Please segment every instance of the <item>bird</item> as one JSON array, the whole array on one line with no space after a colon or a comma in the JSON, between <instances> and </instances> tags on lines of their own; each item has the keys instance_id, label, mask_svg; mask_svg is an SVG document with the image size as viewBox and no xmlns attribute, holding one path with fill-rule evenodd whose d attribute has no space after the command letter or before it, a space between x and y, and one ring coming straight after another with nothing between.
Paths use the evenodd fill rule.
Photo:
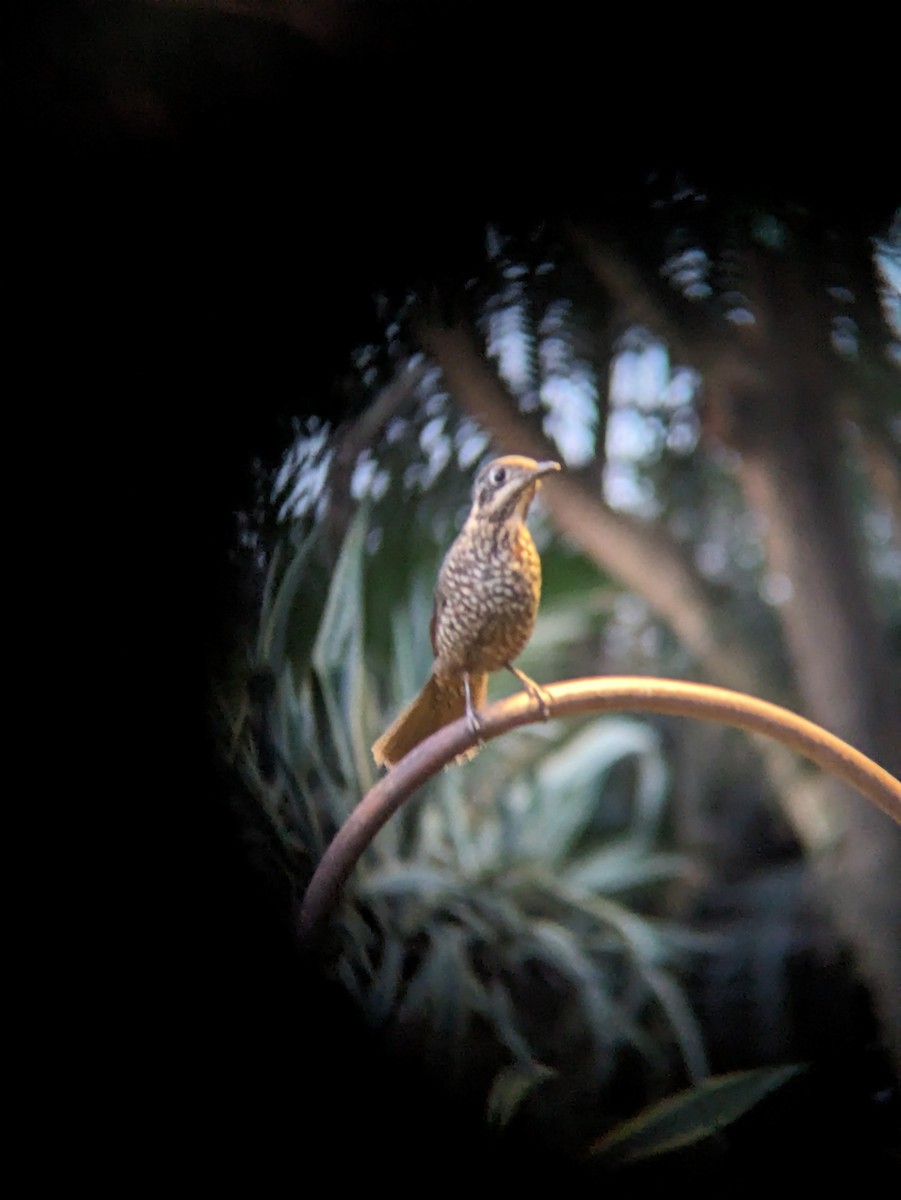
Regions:
<instances>
[{"instance_id":1,"label":"bird","mask_svg":"<svg viewBox=\"0 0 901 1200\"><path fill-rule=\"evenodd\" d=\"M445 556L437 580L430 631L434 662L429 678L418 696L407 706L371 748L376 765L391 767L434 731L466 714L473 733L479 730L478 712L487 698L488 674L506 667L539 703L544 717L550 712L542 688L512 664L530 639L536 621L541 589L541 561L525 519L543 478L561 469L560 463L507 454L486 463L477 474L473 485L471 510L461 530Z\"/></svg>"}]
</instances>

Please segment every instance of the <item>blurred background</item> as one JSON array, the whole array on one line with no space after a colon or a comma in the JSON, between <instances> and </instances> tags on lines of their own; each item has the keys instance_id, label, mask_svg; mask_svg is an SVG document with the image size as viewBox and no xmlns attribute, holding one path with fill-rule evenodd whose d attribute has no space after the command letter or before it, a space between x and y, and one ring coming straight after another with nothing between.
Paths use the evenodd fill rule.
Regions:
<instances>
[{"instance_id":1,"label":"blurred background","mask_svg":"<svg viewBox=\"0 0 901 1200\"><path fill-rule=\"evenodd\" d=\"M464 520L475 470L493 452L558 458L566 474L543 492L530 521L545 569L541 614L521 667L542 682L590 674L648 674L715 683L778 702L826 726L898 775L901 763L901 191L889 168L893 119L875 81L862 112L828 73L801 89L796 48L776 47L767 30L700 61L690 28L601 28L567 3L526 17L498 4L172 2L57 5L7 64L42 233L29 250L48 322L60 315L59 357L97 400L79 419L110 431L103 399L117 397L122 474L148 527L136 591L193 649L188 659L167 640L161 663L178 680L190 660L204 709L197 781L166 787L165 812L192 835L187 961L173 1015L190 1048L178 1065L218 1134L204 1144L216 1159L226 1130L281 1163L299 1126L305 1155L358 1141L360 1176L424 1156L464 1175L487 1155L501 1183L541 1168L593 1180L619 1161L589 1148L657 1101L733 1071L772 1071L734 1102L748 1111L725 1132L664 1157L662 1134L630 1178L731 1177L776 1147L809 1174L851 1162L897 1170L901 1041L901 836L884 814L778 748L717 726L625 715L531 727L489 744L470 765L442 773L387 826L356 870L321 954L301 956L292 928L297 901L325 844L377 776L367 748L428 675L431 594L440 560ZM691 1111L679 1129L686 1142L710 1120Z\"/></svg>"}]
</instances>

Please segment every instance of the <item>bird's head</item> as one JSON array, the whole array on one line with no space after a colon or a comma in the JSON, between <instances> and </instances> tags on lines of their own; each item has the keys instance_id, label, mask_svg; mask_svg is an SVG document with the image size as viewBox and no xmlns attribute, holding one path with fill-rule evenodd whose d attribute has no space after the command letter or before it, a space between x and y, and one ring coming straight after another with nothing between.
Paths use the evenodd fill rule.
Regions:
<instances>
[{"instance_id":1,"label":"bird's head","mask_svg":"<svg viewBox=\"0 0 901 1200\"><path fill-rule=\"evenodd\" d=\"M524 519L544 476L560 470L560 464L554 461L539 462L527 457L511 455L492 460L482 467L476 478L473 489L473 503L471 517L494 521L505 522L515 517Z\"/></svg>"}]
</instances>

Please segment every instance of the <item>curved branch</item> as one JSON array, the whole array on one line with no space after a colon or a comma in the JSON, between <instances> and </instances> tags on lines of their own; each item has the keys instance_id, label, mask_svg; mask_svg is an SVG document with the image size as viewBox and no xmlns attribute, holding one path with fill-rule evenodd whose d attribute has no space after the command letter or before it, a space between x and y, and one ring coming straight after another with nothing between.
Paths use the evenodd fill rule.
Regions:
<instances>
[{"instance_id":1,"label":"curved branch","mask_svg":"<svg viewBox=\"0 0 901 1200\"><path fill-rule=\"evenodd\" d=\"M901 783L865 755L812 722L788 710L745 694L711 686L664 679L637 677L610 677L569 680L543 687L551 716L567 716L589 712L633 711L683 716L722 723L773 738L853 787L895 821L901 825ZM359 858L379 830L408 797L437 772L480 741L488 741L512 729L541 720L538 706L527 693L521 692L495 703L479 714L481 730L476 736L462 717L428 737L370 789L335 836L313 874L301 905L299 924L301 935L308 938L336 903L343 886Z\"/></svg>"}]
</instances>

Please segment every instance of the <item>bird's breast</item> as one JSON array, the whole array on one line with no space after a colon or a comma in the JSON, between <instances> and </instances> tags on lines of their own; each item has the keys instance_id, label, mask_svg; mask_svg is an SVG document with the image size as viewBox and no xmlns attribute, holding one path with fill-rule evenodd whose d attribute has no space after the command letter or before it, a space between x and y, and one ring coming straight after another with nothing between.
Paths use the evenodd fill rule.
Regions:
<instances>
[{"instance_id":1,"label":"bird's breast","mask_svg":"<svg viewBox=\"0 0 901 1200\"><path fill-rule=\"evenodd\" d=\"M516 530L504 527L484 529L474 534L465 529L449 551L441 570L437 589L433 636L438 671L491 671L499 669L517 657L528 641L534 627L540 597L541 579L540 559L527 528L521 524Z\"/></svg>"}]
</instances>

